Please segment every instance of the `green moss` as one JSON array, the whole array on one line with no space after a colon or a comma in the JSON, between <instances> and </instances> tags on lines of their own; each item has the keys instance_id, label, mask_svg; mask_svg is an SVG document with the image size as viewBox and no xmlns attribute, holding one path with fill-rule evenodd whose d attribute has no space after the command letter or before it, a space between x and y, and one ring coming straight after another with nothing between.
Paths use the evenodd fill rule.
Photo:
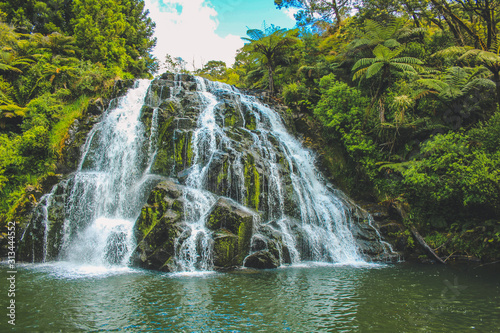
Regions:
<instances>
[{"instance_id":1,"label":"green moss","mask_svg":"<svg viewBox=\"0 0 500 333\"><path fill-rule=\"evenodd\" d=\"M161 127L159 132L158 141L158 142L162 142L166 139L165 135L172 129L170 127L174 119L174 117L172 116L167 119Z\"/></svg>"},{"instance_id":2,"label":"green moss","mask_svg":"<svg viewBox=\"0 0 500 333\"><path fill-rule=\"evenodd\" d=\"M220 188L224 181L227 181L228 176L229 164L227 160L225 160L217 176L217 186L220 190Z\"/></svg>"},{"instance_id":3,"label":"green moss","mask_svg":"<svg viewBox=\"0 0 500 333\"><path fill-rule=\"evenodd\" d=\"M234 235L228 232L222 232L215 238L214 247L215 260L214 263L215 265L221 267L229 267L234 266L238 264L237 260L238 238Z\"/></svg>"},{"instance_id":4,"label":"green moss","mask_svg":"<svg viewBox=\"0 0 500 333\"><path fill-rule=\"evenodd\" d=\"M178 170L181 170L191 165L193 160L193 154L191 139L192 135L192 131L176 131L174 138L174 152L175 164Z\"/></svg>"},{"instance_id":5,"label":"green moss","mask_svg":"<svg viewBox=\"0 0 500 333\"><path fill-rule=\"evenodd\" d=\"M88 107L89 103L89 98L85 96L82 96L74 102L68 105L63 107L61 114L63 115L60 120L60 121L55 124L51 132L50 131L49 142L50 148L55 152L60 155L64 147L64 144L68 136L68 132L70 127L77 118L81 117L83 111Z\"/></svg>"},{"instance_id":6,"label":"green moss","mask_svg":"<svg viewBox=\"0 0 500 333\"><path fill-rule=\"evenodd\" d=\"M183 203L179 200L174 200L174 202L172 204L172 209L177 212L183 212Z\"/></svg>"},{"instance_id":7,"label":"green moss","mask_svg":"<svg viewBox=\"0 0 500 333\"><path fill-rule=\"evenodd\" d=\"M230 114L232 115L226 115L224 121L224 126L227 127L234 127L237 122L238 119L235 114Z\"/></svg>"},{"instance_id":8,"label":"green moss","mask_svg":"<svg viewBox=\"0 0 500 333\"><path fill-rule=\"evenodd\" d=\"M143 238L145 238L151 231L155 227L159 220L159 214L158 210L153 207L149 206L144 206L142 210L141 211L140 220L138 224L138 229L141 233Z\"/></svg>"},{"instance_id":9,"label":"green moss","mask_svg":"<svg viewBox=\"0 0 500 333\"><path fill-rule=\"evenodd\" d=\"M184 133L180 132L176 133L175 150L175 161L177 166L182 166L183 162L183 150L185 142L185 137Z\"/></svg>"},{"instance_id":10,"label":"green moss","mask_svg":"<svg viewBox=\"0 0 500 333\"><path fill-rule=\"evenodd\" d=\"M256 119L254 115L249 113L248 113L245 118L245 128L247 128L249 130L256 130Z\"/></svg>"},{"instance_id":11,"label":"green moss","mask_svg":"<svg viewBox=\"0 0 500 333\"><path fill-rule=\"evenodd\" d=\"M257 211L259 207L260 197L260 176L255 166L254 159L252 155L247 155L247 159L245 159L244 169L244 173L246 192L246 205L256 209Z\"/></svg>"},{"instance_id":12,"label":"green moss","mask_svg":"<svg viewBox=\"0 0 500 333\"><path fill-rule=\"evenodd\" d=\"M239 225L238 232L238 264L242 264L244 259L248 254L250 246L250 243L253 231L253 220L247 222L243 222Z\"/></svg>"},{"instance_id":13,"label":"green moss","mask_svg":"<svg viewBox=\"0 0 500 333\"><path fill-rule=\"evenodd\" d=\"M260 178L259 174L256 169L256 168L253 169L254 179L254 188L253 201L255 209L258 210L259 206L260 190Z\"/></svg>"},{"instance_id":14,"label":"green moss","mask_svg":"<svg viewBox=\"0 0 500 333\"><path fill-rule=\"evenodd\" d=\"M187 166L190 166L192 164L193 160L192 140L192 132L189 132L188 137L186 143L186 160Z\"/></svg>"}]
</instances>

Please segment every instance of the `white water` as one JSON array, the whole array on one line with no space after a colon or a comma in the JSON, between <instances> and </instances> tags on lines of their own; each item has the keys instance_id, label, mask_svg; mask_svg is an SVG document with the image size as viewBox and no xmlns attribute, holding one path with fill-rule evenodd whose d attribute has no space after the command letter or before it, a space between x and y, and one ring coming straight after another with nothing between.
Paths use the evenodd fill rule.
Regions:
<instances>
[{"instance_id":1,"label":"white water","mask_svg":"<svg viewBox=\"0 0 500 333\"><path fill-rule=\"evenodd\" d=\"M127 264L135 245L133 226L143 204L145 192L144 186L152 179L148 176L146 167L151 151L147 154L142 153L146 138L144 127L139 118L150 81L142 80L137 82L135 87L129 91L125 97L118 99L116 107L112 107L103 115L103 119L91 131L86 142L78 170L68 184L70 188L66 208L66 218L64 222L62 252L59 259L93 267L104 267L112 265L123 266Z\"/></svg>"},{"instance_id":2,"label":"white water","mask_svg":"<svg viewBox=\"0 0 500 333\"><path fill-rule=\"evenodd\" d=\"M223 128L216 122L217 106L223 101L215 96L223 92L237 104L241 114L243 109L252 113L256 120L256 129L251 131L243 128L253 138L253 150L262 156L263 167L268 175L268 198L264 208L267 212L267 221L275 221L274 226L265 226L281 236L282 242L278 249L282 254L283 248L287 248L292 265L307 260L340 263L359 263L363 262L350 229L352 221L344 202L336 196L323 179L314 164L314 157L292 136L288 133L279 115L273 110L265 106L253 97L247 96L228 85L197 78L197 89L203 102L203 109L198 118L197 128L193 134L191 144L194 156L191 171L186 181L188 188L184 194L187 203L185 208L187 228L183 235L177 240L176 251L176 264L180 271L208 270L212 267L212 234L205 226L206 219L217 197L205 190L208 188L207 180L215 154L231 153L232 158L228 170L229 185L228 192L233 188L232 198L243 204L248 203L243 172L242 155L238 150L238 143L230 139ZM297 204L300 209L300 222L285 214L285 193L279 159L280 154L285 156ZM272 240L260 232L261 223L256 215L255 223L254 244L265 242L267 247ZM279 143L273 145L270 140Z\"/></svg>"}]
</instances>

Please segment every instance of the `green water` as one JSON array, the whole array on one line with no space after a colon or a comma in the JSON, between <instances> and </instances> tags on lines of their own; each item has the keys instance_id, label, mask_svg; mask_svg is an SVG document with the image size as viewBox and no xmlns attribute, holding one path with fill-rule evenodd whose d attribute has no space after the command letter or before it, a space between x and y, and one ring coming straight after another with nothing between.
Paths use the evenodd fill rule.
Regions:
<instances>
[{"instance_id":1,"label":"green water","mask_svg":"<svg viewBox=\"0 0 500 333\"><path fill-rule=\"evenodd\" d=\"M16 328L7 323L7 266L1 265L3 277L0 284L3 314L0 324L0 332L16 331L23 332L121 331L126 332L287 332L497 332L500 327L500 287L498 266L470 267L450 267L403 264L359 267L345 266L325 266L313 265L264 271L244 270L234 272L191 275L176 275L128 269L98 270L94 267L75 267L63 264L54 264L19 266L16 276Z\"/></svg>"}]
</instances>

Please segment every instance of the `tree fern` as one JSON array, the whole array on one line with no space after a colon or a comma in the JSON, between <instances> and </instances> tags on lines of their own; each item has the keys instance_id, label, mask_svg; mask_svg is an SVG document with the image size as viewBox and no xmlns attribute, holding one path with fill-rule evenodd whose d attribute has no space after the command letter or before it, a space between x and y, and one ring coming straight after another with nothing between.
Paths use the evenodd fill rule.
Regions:
<instances>
[{"instance_id":1,"label":"tree fern","mask_svg":"<svg viewBox=\"0 0 500 333\"><path fill-rule=\"evenodd\" d=\"M365 74L366 78L369 78L375 75L380 72L384 65L384 63L380 62L375 62L366 69L366 73Z\"/></svg>"}]
</instances>

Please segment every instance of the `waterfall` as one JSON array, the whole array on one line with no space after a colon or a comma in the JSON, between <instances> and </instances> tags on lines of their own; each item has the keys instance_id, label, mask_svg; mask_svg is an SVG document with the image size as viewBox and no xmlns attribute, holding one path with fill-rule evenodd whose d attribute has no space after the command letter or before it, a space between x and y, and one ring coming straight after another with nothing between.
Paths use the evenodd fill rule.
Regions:
<instances>
[{"instance_id":1,"label":"waterfall","mask_svg":"<svg viewBox=\"0 0 500 333\"><path fill-rule=\"evenodd\" d=\"M77 263L95 265L126 265L135 245L133 227L141 207L144 203L147 189L152 187L154 180L148 173L148 161L153 153L144 148L148 144L144 126L140 120L140 112L145 100L150 81L140 79L126 95L112 102L110 107L103 115L101 121L92 128L88 135L77 171L66 183L65 192L65 209L60 248L59 259Z\"/></svg>"},{"instance_id":2,"label":"waterfall","mask_svg":"<svg viewBox=\"0 0 500 333\"><path fill-rule=\"evenodd\" d=\"M32 222L32 230L42 230L44 251L37 255L33 252L33 260L43 261L55 259L100 266L128 265L132 253L137 247L135 224L152 189L161 180L169 177L179 184L183 212L178 234L172 242L174 250L169 266L172 271L205 271L214 269L215 231L207 227L209 217L220 198L254 218L247 255L273 250L281 264L295 264L305 261L344 263L363 262L363 257L353 232L356 228L352 205L322 177L315 165L315 156L287 131L280 114L254 97L246 95L229 85L187 76L171 75L170 80L139 80L126 95L115 100L88 134L77 171L73 175L54 187L51 193L43 197ZM178 127L164 127L175 118ZM62 216L58 222L49 216ZM182 134L183 145L176 144ZM189 158L182 158L189 148ZM171 138L161 142L160 137Z\"/></svg>"},{"instance_id":3,"label":"waterfall","mask_svg":"<svg viewBox=\"0 0 500 333\"><path fill-rule=\"evenodd\" d=\"M265 231L270 229L281 236L282 248L286 249L290 257L289 263L297 263L304 260L335 262L354 262L362 260L351 230L351 219L349 209L324 180L315 166L313 154L302 146L286 129L281 118L276 111L264 105L255 98L241 93L233 87L226 84L196 78L197 90L203 105L191 141L194 157L190 172L185 183L189 189L185 194L187 204L185 208L186 212L189 237L178 237L184 243L178 247L176 257L180 270L206 269L211 266L210 244L211 233L205 227L205 220L215 200L214 195L210 193L209 175L213 168L214 158L218 154L229 154L228 178L230 182L226 194L246 207L251 205L241 159L240 142L229 137L232 130L216 119L224 118L219 107L228 97L235 105L243 120L240 130L246 132L253 142L251 148L260 158L261 167L265 170L265 178L267 190L267 202L253 208L267 211L264 222L257 222L252 240L252 248L258 251L260 243L269 248L269 239ZM286 213L286 191L283 187L284 179L283 165L286 165L286 172L291 181L291 188L299 213L295 218ZM203 253L196 255L197 243L205 243ZM247 126L246 121L251 121L253 125ZM279 161L280 157L286 160Z\"/></svg>"}]
</instances>

